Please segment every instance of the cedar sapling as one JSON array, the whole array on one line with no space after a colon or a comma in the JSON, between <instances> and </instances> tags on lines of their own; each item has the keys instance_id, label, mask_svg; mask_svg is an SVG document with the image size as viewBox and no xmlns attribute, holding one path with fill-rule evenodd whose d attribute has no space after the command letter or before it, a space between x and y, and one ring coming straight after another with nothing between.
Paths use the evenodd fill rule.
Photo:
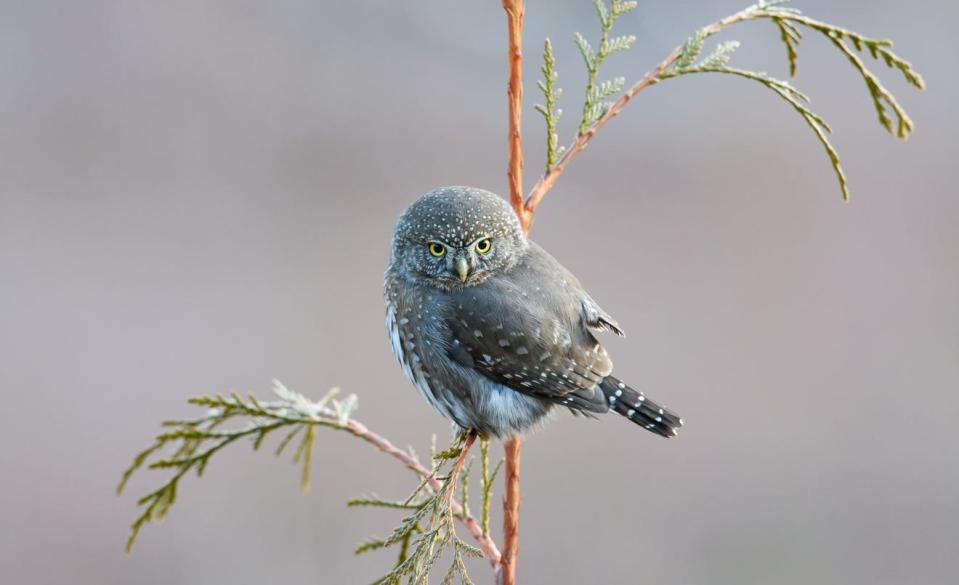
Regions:
<instances>
[{"instance_id":1,"label":"cedar sapling","mask_svg":"<svg viewBox=\"0 0 959 585\"><path fill-rule=\"evenodd\" d=\"M411 471L417 480L410 491L397 499L368 495L347 502L349 507L373 507L401 512L400 523L384 537L373 537L357 545L356 555L389 548L395 550L395 560L377 584L428 583L431 574L443 573L443 583L472 583L464 561L472 556L487 559L500 584L515 584L519 504L519 437L506 442L506 460L490 465L488 440L469 430L455 429L450 447L437 452L434 439L430 460L423 464L412 449L402 450L352 417L358 405L355 394L341 398L335 389L315 401L274 382L275 399L266 402L250 397L210 395L188 400L203 411L195 418L165 421L152 444L138 454L123 475L116 491L121 494L134 474L145 469L168 473L160 485L137 500L142 510L132 524L126 547L131 550L144 525L165 517L179 498L181 480L191 473L202 476L215 456L230 445L247 441L256 452L269 441L275 456L292 451L292 459L300 467L301 489L309 490L312 453L319 427L346 432L390 456ZM867 66L868 59L897 71L910 86L923 90L924 81L911 64L893 52L890 40L873 38L805 16L785 0L760 2L698 30L628 89L624 77L602 81L600 68L608 58L630 49L637 39L631 35L613 35L613 26L638 6L635 1L593 0L600 31L595 47L580 33L573 35L588 74L578 126L568 146L560 146L558 69L550 39L545 40L539 87L544 103L535 109L545 120L546 170L524 198L522 188L522 31L525 8L522 0L502 0L508 23L509 186L511 204L527 233L538 205L568 165L585 148L594 135L644 89L668 80L696 74L724 74L752 82L768 89L801 117L825 150L844 199L849 200L849 184L836 150L829 139L830 125L808 107L810 98L787 81L730 64L740 43L728 39L706 50L709 40L726 29L748 21L769 21L783 44L790 77L796 76L803 33L820 35L839 52L865 84L880 125L893 136L905 140L913 130L913 122L891 92ZM503 553L490 532L490 506L497 477L505 470ZM476 467L468 452L478 439L480 452L478 476L479 519L470 511L470 478ZM458 535L458 525L470 536L465 540Z\"/></svg>"}]
</instances>

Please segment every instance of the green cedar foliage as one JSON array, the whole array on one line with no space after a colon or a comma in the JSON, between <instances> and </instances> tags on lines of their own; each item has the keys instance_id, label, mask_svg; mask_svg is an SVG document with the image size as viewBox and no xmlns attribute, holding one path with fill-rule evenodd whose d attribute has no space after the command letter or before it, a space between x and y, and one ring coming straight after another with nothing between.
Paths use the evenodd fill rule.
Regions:
<instances>
[{"instance_id":1,"label":"green cedar foliage","mask_svg":"<svg viewBox=\"0 0 959 585\"><path fill-rule=\"evenodd\" d=\"M895 97L866 65L864 57L872 58L899 72L907 83L918 89L926 88L923 79L908 62L892 51L893 43L888 40L871 38L838 26L811 19L789 4L788 0L760 2L695 32L667 62L667 66L655 73L653 83L690 74L715 73L731 75L761 84L778 96L800 115L824 148L836 175L844 200L849 198L848 183L837 152L828 137L832 127L808 108L809 98L789 83L760 72L730 66L730 60L739 43L735 41L720 42L707 56L701 58L706 40L735 24L755 20L768 20L776 26L785 49L791 77L797 73L798 51L805 30L821 34L847 59L865 83L881 126L899 139L906 139L913 130L913 122ZM613 2L607 6L605 0L593 0L602 32L599 47L596 51L583 36L576 32L575 40L586 65L588 77L582 116L577 135L583 136L609 111L610 103L607 99L619 94L625 86L622 78L596 83L599 67L610 54L629 49L636 39L632 36L610 37L610 31L617 18L635 8L635 2ZM557 154L562 152L557 146L556 131L558 90L553 89L557 74L551 48L547 43L540 87L547 99L547 106L536 106L547 122L547 172L555 166Z\"/></svg>"}]
</instances>

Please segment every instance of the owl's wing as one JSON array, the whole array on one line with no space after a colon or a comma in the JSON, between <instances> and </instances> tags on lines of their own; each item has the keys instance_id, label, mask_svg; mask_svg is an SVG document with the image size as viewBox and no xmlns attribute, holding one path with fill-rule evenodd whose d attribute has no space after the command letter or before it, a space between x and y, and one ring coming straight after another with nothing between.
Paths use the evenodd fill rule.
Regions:
<instances>
[{"instance_id":1,"label":"owl's wing","mask_svg":"<svg viewBox=\"0 0 959 585\"><path fill-rule=\"evenodd\" d=\"M456 294L455 304L445 324L450 336L447 354L461 366L474 369L491 380L520 392L586 411L605 412L607 408L605 397L597 385L612 371L612 363L606 351L593 335L591 330L606 329L621 332L615 322L593 302L570 273L538 247L536 254L508 274L490 278L481 285L465 289Z\"/></svg>"},{"instance_id":2,"label":"owl's wing","mask_svg":"<svg viewBox=\"0 0 959 585\"><path fill-rule=\"evenodd\" d=\"M622 337L625 337L625 333L614 319L600 307L587 295L582 302L583 319L585 324L591 328L598 331L610 331Z\"/></svg>"}]
</instances>

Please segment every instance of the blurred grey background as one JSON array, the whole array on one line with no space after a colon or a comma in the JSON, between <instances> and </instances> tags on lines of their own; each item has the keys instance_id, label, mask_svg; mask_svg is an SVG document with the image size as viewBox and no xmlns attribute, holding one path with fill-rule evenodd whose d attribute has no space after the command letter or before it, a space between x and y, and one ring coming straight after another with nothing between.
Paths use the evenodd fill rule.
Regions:
<instances>
[{"instance_id":1,"label":"blurred grey background","mask_svg":"<svg viewBox=\"0 0 959 585\"><path fill-rule=\"evenodd\" d=\"M335 385L360 395L359 418L396 441L426 451L431 432L445 439L449 427L418 396L394 363L385 332L380 288L394 218L416 195L443 184L469 184L505 193L505 20L498 2L50 1L0 2L0 582L48 584L366 583L384 572L395 553L350 554L363 537L387 534L400 517L376 510L346 510L344 501L366 491L401 498L415 483L397 464L347 435L320 433L314 490L303 496L292 463L237 447L217 458L202 481L188 480L168 520L145 529L131 557L122 551L136 501L158 479L140 476L122 500L112 494L120 472L167 418L190 415L187 396L234 389L267 396L273 376L314 397ZM828 43L809 34L801 50L798 85L814 97L814 108L832 122L854 196L844 205L825 155L800 118L768 91L740 80L710 77L671 81L641 94L579 157L541 207L532 235L576 273L630 335L607 341L622 376L679 411L688 423L680 438L666 442L618 419L589 422L563 414L529 439L525 448L520 571L522 583L949 584L959 579L959 436L959 203L957 184L955 2L801 1L808 14L895 41L926 76L930 91L916 93L885 67L876 67L916 120L917 133L904 145L879 129L863 83ZM573 134L585 75L571 35L598 31L589 1L529 1L527 23L527 188L542 170L542 123L532 111L542 38L553 37L564 95L563 143ZM640 37L634 51L611 59L606 73L636 79L697 27L741 8L745 1L644 2L619 27ZM735 62L785 77L785 54L772 25L756 22L725 35L744 42ZM476 582L490 583L486 566L477 564Z\"/></svg>"}]
</instances>

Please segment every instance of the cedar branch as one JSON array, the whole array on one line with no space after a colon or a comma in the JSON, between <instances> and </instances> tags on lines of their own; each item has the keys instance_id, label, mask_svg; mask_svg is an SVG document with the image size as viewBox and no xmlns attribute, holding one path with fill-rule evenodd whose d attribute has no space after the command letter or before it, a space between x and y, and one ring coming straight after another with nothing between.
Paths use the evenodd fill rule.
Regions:
<instances>
[{"instance_id":1,"label":"cedar branch","mask_svg":"<svg viewBox=\"0 0 959 585\"><path fill-rule=\"evenodd\" d=\"M619 114L636 94L659 81L659 75L679 57L682 51L682 47L678 47L661 63L656 68L649 72L610 106L609 110L584 132L578 135L555 166L539 179L530 192L523 207L523 214L531 219L533 214L547 192L552 188L559 176L574 157L585 148L596 132L610 120Z\"/></svg>"},{"instance_id":2,"label":"cedar branch","mask_svg":"<svg viewBox=\"0 0 959 585\"><path fill-rule=\"evenodd\" d=\"M573 158L583 150L599 129L622 111L625 107L639 92L661 81L661 74L676 62L683 53L685 43L675 48L659 65L646 74L610 106L609 110L585 131L577 136L556 165L543 175L530 191L523 206L522 212L516 212L530 224L537 207ZM717 21L702 29L703 38L707 38L734 24L754 18L757 12L753 7L744 10Z\"/></svg>"}]
</instances>

